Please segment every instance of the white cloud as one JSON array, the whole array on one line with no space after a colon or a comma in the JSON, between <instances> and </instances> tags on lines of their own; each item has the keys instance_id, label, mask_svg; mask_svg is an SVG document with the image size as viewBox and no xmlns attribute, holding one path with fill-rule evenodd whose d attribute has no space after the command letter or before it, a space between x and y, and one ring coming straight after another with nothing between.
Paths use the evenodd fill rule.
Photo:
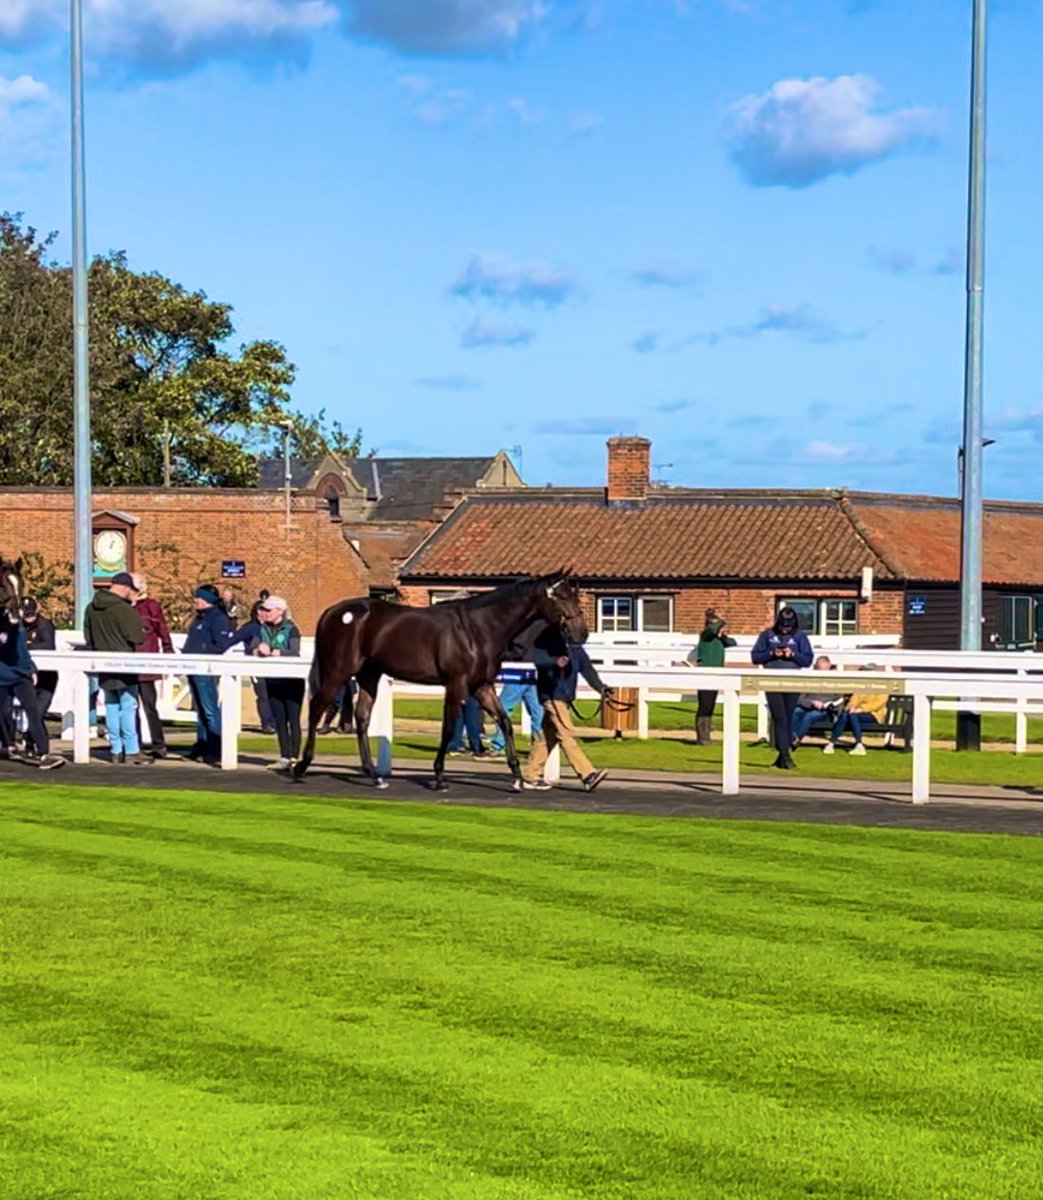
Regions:
<instances>
[{"instance_id":1,"label":"white cloud","mask_svg":"<svg viewBox=\"0 0 1043 1200\"><path fill-rule=\"evenodd\" d=\"M476 319L464 331L461 337L461 347L465 349L475 349L501 347L520 347L529 344L533 338L533 332L529 329L514 325L492 323Z\"/></svg>"},{"instance_id":2,"label":"white cloud","mask_svg":"<svg viewBox=\"0 0 1043 1200\"><path fill-rule=\"evenodd\" d=\"M349 31L407 54L442 56L477 56L507 52L548 15L549 7L540 0L343 0Z\"/></svg>"},{"instance_id":3,"label":"white cloud","mask_svg":"<svg viewBox=\"0 0 1043 1200\"><path fill-rule=\"evenodd\" d=\"M12 169L17 171L43 158L49 141L46 135L47 127L52 116L50 101L51 95L47 85L24 73L12 80L0 75L0 171L10 173Z\"/></svg>"},{"instance_id":4,"label":"white cloud","mask_svg":"<svg viewBox=\"0 0 1043 1200\"><path fill-rule=\"evenodd\" d=\"M637 283L647 287L662 287L673 289L689 287L698 281L698 273L694 268L674 262L661 262L642 265L632 272L632 277Z\"/></svg>"},{"instance_id":5,"label":"white cloud","mask_svg":"<svg viewBox=\"0 0 1043 1200\"><path fill-rule=\"evenodd\" d=\"M14 79L9 80L0 75L0 111L46 103L49 98L49 90L46 84L28 75L24 74Z\"/></svg>"},{"instance_id":6,"label":"white cloud","mask_svg":"<svg viewBox=\"0 0 1043 1200\"><path fill-rule=\"evenodd\" d=\"M574 277L545 263L518 264L494 254L475 254L449 290L452 295L472 300L483 299L504 308L513 304L528 306L540 304L548 308L556 307L578 292L579 284Z\"/></svg>"},{"instance_id":7,"label":"white cloud","mask_svg":"<svg viewBox=\"0 0 1043 1200\"><path fill-rule=\"evenodd\" d=\"M997 431L1028 434L1037 443L1043 442L1043 407L1020 409L1007 407L998 416L988 419L988 431Z\"/></svg>"},{"instance_id":8,"label":"white cloud","mask_svg":"<svg viewBox=\"0 0 1043 1200\"><path fill-rule=\"evenodd\" d=\"M819 344L826 344L848 340L857 340L867 336L865 329L846 329L835 322L817 315L808 304L774 305L763 309L757 318L745 324L725 326L712 330L693 333L679 338L669 339L654 331L643 332L631 343L632 349L641 354L674 353L697 345L716 346L725 341L754 339L767 334L783 334Z\"/></svg>"},{"instance_id":9,"label":"white cloud","mask_svg":"<svg viewBox=\"0 0 1043 1200\"><path fill-rule=\"evenodd\" d=\"M874 112L881 87L871 76L856 74L834 78L788 79L777 82L764 94L746 96L732 106L726 138L731 157L747 181L754 186L806 187L835 173L850 174L893 153L932 141L940 121L937 109L909 108L885 114Z\"/></svg>"}]
</instances>

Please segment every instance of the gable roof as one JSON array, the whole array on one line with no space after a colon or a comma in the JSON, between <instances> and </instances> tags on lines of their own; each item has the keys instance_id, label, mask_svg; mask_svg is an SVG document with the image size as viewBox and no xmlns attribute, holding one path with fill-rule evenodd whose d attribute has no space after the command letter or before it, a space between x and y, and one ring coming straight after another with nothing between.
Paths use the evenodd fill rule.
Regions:
<instances>
[{"instance_id":1,"label":"gable roof","mask_svg":"<svg viewBox=\"0 0 1043 1200\"><path fill-rule=\"evenodd\" d=\"M872 567L877 580L955 582L959 575L960 511L957 501L836 491L720 491L656 488L642 504L607 505L603 489L544 489L508 493L470 493L451 516L402 564L401 579L500 579L566 564L586 580L725 579L819 581L856 579L864 567ZM989 504L985 514L985 582L1043 586L1043 505Z\"/></svg>"},{"instance_id":2,"label":"gable roof","mask_svg":"<svg viewBox=\"0 0 1043 1200\"><path fill-rule=\"evenodd\" d=\"M285 463L283 458L258 459L258 487L262 489L278 489L285 486ZM291 487L297 490L306 488L314 477L322 459L308 459L292 458L290 462L291 474Z\"/></svg>"},{"instance_id":3,"label":"gable roof","mask_svg":"<svg viewBox=\"0 0 1043 1200\"><path fill-rule=\"evenodd\" d=\"M425 458L357 458L349 464L355 479L366 489L368 499L374 506L370 519L393 521L425 520L432 519L448 493L477 487L496 461L497 455L483 457Z\"/></svg>"}]
</instances>

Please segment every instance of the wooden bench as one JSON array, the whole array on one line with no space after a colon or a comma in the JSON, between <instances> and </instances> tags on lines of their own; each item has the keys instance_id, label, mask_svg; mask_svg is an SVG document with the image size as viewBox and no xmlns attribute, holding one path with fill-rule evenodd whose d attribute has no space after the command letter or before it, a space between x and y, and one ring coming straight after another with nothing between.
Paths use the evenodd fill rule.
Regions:
<instances>
[{"instance_id":1,"label":"wooden bench","mask_svg":"<svg viewBox=\"0 0 1043 1200\"><path fill-rule=\"evenodd\" d=\"M901 695L890 695L882 721L874 724L865 724L863 728L864 735L883 734L887 737L886 746L893 746L896 734L902 738L902 752L909 752L912 746L913 714L913 697ZM818 733L828 738L836 719L823 717L815 720L808 729L807 735Z\"/></svg>"}]
</instances>

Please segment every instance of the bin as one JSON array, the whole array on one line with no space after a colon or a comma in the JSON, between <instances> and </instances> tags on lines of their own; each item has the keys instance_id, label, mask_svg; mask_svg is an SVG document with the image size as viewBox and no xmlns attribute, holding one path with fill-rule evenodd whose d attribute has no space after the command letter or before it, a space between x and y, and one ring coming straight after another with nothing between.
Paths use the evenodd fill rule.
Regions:
<instances>
[{"instance_id":1,"label":"bin","mask_svg":"<svg viewBox=\"0 0 1043 1200\"><path fill-rule=\"evenodd\" d=\"M638 688L621 688L613 692L614 700L620 705L629 707L618 707L614 704L609 704L603 699L600 706L601 711L600 722L602 728L612 732L617 737L622 737L624 733L637 732L639 728Z\"/></svg>"}]
</instances>

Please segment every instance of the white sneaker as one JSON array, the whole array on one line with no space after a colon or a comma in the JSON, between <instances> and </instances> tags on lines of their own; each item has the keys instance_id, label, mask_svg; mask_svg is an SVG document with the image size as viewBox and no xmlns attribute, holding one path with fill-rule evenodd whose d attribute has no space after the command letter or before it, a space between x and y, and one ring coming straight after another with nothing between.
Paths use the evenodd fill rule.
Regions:
<instances>
[{"instance_id":1,"label":"white sneaker","mask_svg":"<svg viewBox=\"0 0 1043 1200\"><path fill-rule=\"evenodd\" d=\"M865 756L867 753L866 749L863 743L859 742L854 745L854 746L849 753L855 756Z\"/></svg>"},{"instance_id":2,"label":"white sneaker","mask_svg":"<svg viewBox=\"0 0 1043 1200\"><path fill-rule=\"evenodd\" d=\"M835 747L834 742L830 741L825 744L823 748L823 754L833 754L835 751Z\"/></svg>"},{"instance_id":3,"label":"white sneaker","mask_svg":"<svg viewBox=\"0 0 1043 1200\"><path fill-rule=\"evenodd\" d=\"M267 765L267 769L271 771L288 771L291 765L290 760L286 758L280 758L275 762Z\"/></svg>"}]
</instances>

